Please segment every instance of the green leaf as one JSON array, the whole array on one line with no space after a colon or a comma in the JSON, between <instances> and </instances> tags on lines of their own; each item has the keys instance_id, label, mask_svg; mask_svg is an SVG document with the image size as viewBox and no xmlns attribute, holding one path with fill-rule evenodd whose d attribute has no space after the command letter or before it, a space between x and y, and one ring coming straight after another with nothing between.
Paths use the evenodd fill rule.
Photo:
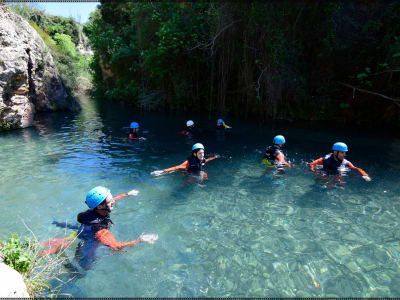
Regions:
<instances>
[{"instance_id":1,"label":"green leaf","mask_svg":"<svg viewBox=\"0 0 400 300\"><path fill-rule=\"evenodd\" d=\"M357 75L357 79L362 79L368 76L366 73L361 73Z\"/></svg>"}]
</instances>

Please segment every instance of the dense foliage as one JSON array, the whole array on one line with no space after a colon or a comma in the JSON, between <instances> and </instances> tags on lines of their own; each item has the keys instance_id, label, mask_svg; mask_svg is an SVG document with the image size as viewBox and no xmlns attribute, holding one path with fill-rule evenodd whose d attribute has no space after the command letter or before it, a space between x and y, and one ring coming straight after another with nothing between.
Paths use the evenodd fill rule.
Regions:
<instances>
[{"instance_id":1,"label":"dense foliage","mask_svg":"<svg viewBox=\"0 0 400 300\"><path fill-rule=\"evenodd\" d=\"M61 78L66 88L70 94L80 88L79 76L89 77L89 70L90 57L86 55L81 54L76 51L76 46L81 40L82 30L82 26L70 18L47 15L41 10L27 3L15 3L9 7L24 18L28 20L30 25L37 31L49 48L54 59L57 71Z\"/></svg>"},{"instance_id":2,"label":"dense foliage","mask_svg":"<svg viewBox=\"0 0 400 300\"><path fill-rule=\"evenodd\" d=\"M105 1L92 15L84 30L89 37L95 56L91 64L97 94L109 99L126 101L143 108L164 108L172 110L198 111L223 114L230 113L244 118L253 117L260 119L317 119L388 122L399 125L400 93L398 88L400 81L400 2L393 1L346 2L342 1L284 2L117 2Z\"/></svg>"},{"instance_id":3,"label":"dense foliage","mask_svg":"<svg viewBox=\"0 0 400 300\"><path fill-rule=\"evenodd\" d=\"M4 241L0 241L0 252L4 261L4 263L19 272L22 276L27 287L27 291L30 296L33 297L39 296L45 292L49 296L57 296L63 283L60 277L65 273L69 263L67 256L62 252L54 256L47 255L45 256L41 256L43 249L40 243L36 239L28 238L24 238L13 232L10 237ZM61 284L51 286L50 283L56 281L61 283Z\"/></svg>"}]
</instances>

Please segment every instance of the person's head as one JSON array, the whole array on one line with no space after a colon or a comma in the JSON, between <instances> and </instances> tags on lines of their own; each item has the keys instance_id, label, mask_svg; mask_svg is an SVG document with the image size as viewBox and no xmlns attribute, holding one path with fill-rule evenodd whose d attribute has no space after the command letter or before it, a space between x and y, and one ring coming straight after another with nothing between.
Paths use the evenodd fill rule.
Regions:
<instances>
[{"instance_id":1,"label":"person's head","mask_svg":"<svg viewBox=\"0 0 400 300\"><path fill-rule=\"evenodd\" d=\"M138 132L139 130L139 124L137 122L133 122L130 124L130 128L132 132Z\"/></svg>"},{"instance_id":2,"label":"person's head","mask_svg":"<svg viewBox=\"0 0 400 300\"><path fill-rule=\"evenodd\" d=\"M186 123L186 126L192 129L194 126L194 122L192 120L188 120Z\"/></svg>"},{"instance_id":3,"label":"person's head","mask_svg":"<svg viewBox=\"0 0 400 300\"><path fill-rule=\"evenodd\" d=\"M278 135L274 137L273 140L273 144L281 148L285 143L286 142L284 136L280 135Z\"/></svg>"},{"instance_id":4,"label":"person's head","mask_svg":"<svg viewBox=\"0 0 400 300\"><path fill-rule=\"evenodd\" d=\"M204 147L201 143L197 143L193 145L192 150L192 155L196 157L200 160L203 160L204 158Z\"/></svg>"},{"instance_id":5,"label":"person's head","mask_svg":"<svg viewBox=\"0 0 400 300\"><path fill-rule=\"evenodd\" d=\"M332 148L334 156L337 160L343 160L346 155L346 153L348 150L348 148L346 144L341 142L336 142L333 146Z\"/></svg>"},{"instance_id":6,"label":"person's head","mask_svg":"<svg viewBox=\"0 0 400 300\"><path fill-rule=\"evenodd\" d=\"M222 120L224 119L219 118L217 121L217 126L222 126L224 121Z\"/></svg>"},{"instance_id":7,"label":"person's head","mask_svg":"<svg viewBox=\"0 0 400 300\"><path fill-rule=\"evenodd\" d=\"M113 209L113 205L114 201L111 193L109 189L106 188L101 186L98 186L92 189L87 193L85 202L88 206L90 210L93 210L103 215L105 215L109 213Z\"/></svg>"}]
</instances>

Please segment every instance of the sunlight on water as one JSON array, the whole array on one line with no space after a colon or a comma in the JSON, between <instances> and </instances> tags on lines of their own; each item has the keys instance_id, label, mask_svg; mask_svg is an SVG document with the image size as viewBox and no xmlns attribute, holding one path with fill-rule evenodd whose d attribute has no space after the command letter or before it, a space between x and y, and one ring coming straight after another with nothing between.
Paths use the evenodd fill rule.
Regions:
<instances>
[{"instance_id":1,"label":"sunlight on water","mask_svg":"<svg viewBox=\"0 0 400 300\"><path fill-rule=\"evenodd\" d=\"M140 190L139 196L126 198L118 202L111 215L114 225L111 230L118 240L133 240L143 233L158 233L159 239L153 244L144 243L116 252L99 245L87 271L75 259L76 242L67 251L72 264L81 274L63 287L62 292L78 297L350 297L400 297L400 183L400 140L363 132L324 129L313 125L294 126L290 125L261 126L232 121L233 131L225 136L215 136L215 123L204 117L166 116L158 114L141 114L117 105L85 101L83 111L76 115L64 113L42 116L32 128L0 134L0 193L3 216L0 237L5 238L12 232L29 234L23 224L22 219L41 240L70 234L70 230L54 226L52 221L65 222L76 225L76 214L86 209L84 199L88 190L97 185L107 186L116 195L134 189ZM348 159L369 173L374 181L366 183L355 170L346 175L344 185L329 189L318 183L306 164L328 153L332 143L339 140L347 142L350 148ZM184 185L184 176L178 172L158 177L149 176L151 171L181 164L187 157L194 142L203 142L207 157L217 152L222 157L207 164L208 183ZM261 163L265 148L276 133L284 134L287 141L285 151L293 167L277 177ZM139 121L146 141L127 143L126 128L131 121ZM193 140L179 135L188 117L195 119L197 134Z\"/></svg>"}]
</instances>

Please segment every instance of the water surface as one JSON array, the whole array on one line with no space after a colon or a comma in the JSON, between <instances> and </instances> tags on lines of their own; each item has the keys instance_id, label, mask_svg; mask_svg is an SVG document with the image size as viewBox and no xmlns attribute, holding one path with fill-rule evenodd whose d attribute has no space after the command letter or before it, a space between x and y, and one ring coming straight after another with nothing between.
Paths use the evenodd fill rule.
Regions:
<instances>
[{"instance_id":1,"label":"water surface","mask_svg":"<svg viewBox=\"0 0 400 300\"><path fill-rule=\"evenodd\" d=\"M234 130L223 137L214 135L215 120L202 116L166 115L154 113L140 113L116 104L85 101L79 114L60 113L41 116L31 128L0 134L0 202L3 212L0 239L8 238L10 231L29 235L21 218L41 240L68 235L70 230L53 226L52 221L76 223L76 214L86 209L84 199L88 190L97 185L108 186L114 195L133 189L141 190L139 196L121 199L112 212L113 226L111 230L118 240L131 240L143 233L157 233L160 239L153 245L143 243L117 253L101 245L96 252L96 259L88 270L84 270L76 263L74 246L66 251L71 261L82 275L64 286L62 292L78 297L328 297L400 297L400 183L400 139L367 131L316 126L310 123L271 125L257 125L236 120L225 120ZM351 171L343 187L325 189L315 182L315 175L308 171L307 163L329 152L331 146L336 140L348 143L350 150L348 158L353 164L367 170L373 182L365 182L356 171ZM208 182L202 185L194 184L184 187L184 178L180 172L155 178L149 172L183 163L194 142L204 143L208 157L217 152L222 157L207 164ZM265 167L260 163L265 148L276 134L283 134L287 141L285 153L294 166L277 179L270 173L264 175ZM128 143L126 137L127 127L131 121L138 121L147 140ZM194 118L197 132L192 140L178 134L187 120Z\"/></svg>"}]
</instances>

